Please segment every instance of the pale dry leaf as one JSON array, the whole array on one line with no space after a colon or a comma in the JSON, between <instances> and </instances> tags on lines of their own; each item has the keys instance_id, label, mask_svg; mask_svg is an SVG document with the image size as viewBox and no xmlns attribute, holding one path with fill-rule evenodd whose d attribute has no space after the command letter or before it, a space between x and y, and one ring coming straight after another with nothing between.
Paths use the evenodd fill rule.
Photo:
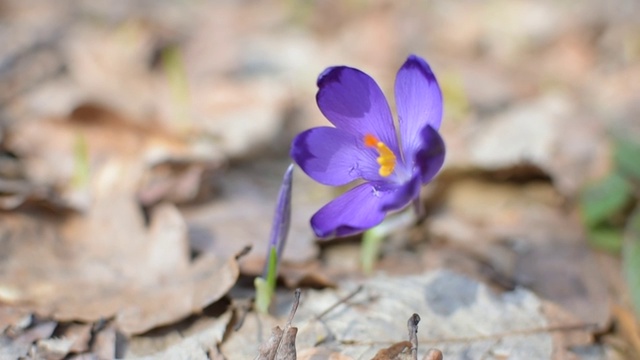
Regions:
<instances>
[{"instance_id":1,"label":"pale dry leaf","mask_svg":"<svg viewBox=\"0 0 640 360\"><path fill-rule=\"evenodd\" d=\"M294 293L294 301L292 305L283 330L278 326L274 327L271 332L271 335L267 341L261 344L258 350L258 355L254 358L257 360L295 360L297 351L296 348L296 337L298 330L296 327L291 326L297 310L298 310L301 293L300 289L296 289Z\"/></svg>"},{"instance_id":2,"label":"pale dry leaf","mask_svg":"<svg viewBox=\"0 0 640 360\"><path fill-rule=\"evenodd\" d=\"M278 346L276 359L289 360L296 360L297 355L296 344L296 337L298 330L296 327L287 327L285 332L283 336L282 340L279 346Z\"/></svg>"},{"instance_id":3,"label":"pale dry leaf","mask_svg":"<svg viewBox=\"0 0 640 360\"><path fill-rule=\"evenodd\" d=\"M418 350L420 359L429 347L435 345L443 352L445 359L478 358L489 352L516 358L548 358L553 351L553 338L546 329L548 322L540 309L541 301L529 291L520 289L500 295L492 293L487 287L468 278L446 271L438 271L415 276L389 277L379 275L363 282L364 290L345 303L341 303L341 295L332 289L306 292L296 316L298 326L297 347L300 351L317 348L317 344L354 359L372 359L383 343L392 344L406 338L406 319L409 314L419 313L422 319L418 342L424 345ZM260 335L268 332L268 325L277 320L269 318L258 323L256 316L247 316L244 327L229 336L220 349L226 356L240 358L248 352L246 344L255 344ZM338 285L342 291L356 286L353 282L346 281ZM319 320L315 317L336 304L340 304ZM254 355L258 349L252 346Z\"/></svg>"},{"instance_id":4,"label":"pale dry leaf","mask_svg":"<svg viewBox=\"0 0 640 360\"><path fill-rule=\"evenodd\" d=\"M212 255L203 255L195 261L186 273L161 286L154 286L147 289L140 289L131 300L132 304L124 306L117 314L116 321L120 330L127 334L133 334L142 333L157 326L166 325L199 311L224 296L235 283L239 275L239 270L235 256L224 261Z\"/></svg>"},{"instance_id":5,"label":"pale dry leaf","mask_svg":"<svg viewBox=\"0 0 640 360\"><path fill-rule=\"evenodd\" d=\"M354 360L350 356L343 355L336 351L333 351L330 349L319 347L315 348L305 349L298 353L297 360Z\"/></svg>"},{"instance_id":6,"label":"pale dry leaf","mask_svg":"<svg viewBox=\"0 0 640 360\"><path fill-rule=\"evenodd\" d=\"M60 337L67 340L71 341L70 351L76 353L80 353L84 352L88 350L92 335L91 332L92 325L90 324L73 323L69 324L61 325Z\"/></svg>"},{"instance_id":7,"label":"pale dry leaf","mask_svg":"<svg viewBox=\"0 0 640 360\"><path fill-rule=\"evenodd\" d=\"M311 348L303 350L298 353L297 359L300 360L354 360L350 356L343 355L336 351L321 347L316 348Z\"/></svg>"},{"instance_id":8,"label":"pale dry leaf","mask_svg":"<svg viewBox=\"0 0 640 360\"><path fill-rule=\"evenodd\" d=\"M221 344L220 349L222 354L229 359L235 358L240 359L254 359L260 352L258 348L270 338L271 330L283 322L279 319L252 312L245 317L241 328L229 334L229 337Z\"/></svg>"},{"instance_id":9,"label":"pale dry leaf","mask_svg":"<svg viewBox=\"0 0 640 360\"><path fill-rule=\"evenodd\" d=\"M606 328L611 318L611 311L609 304L611 297L603 276L596 264L592 251L583 240L581 236L565 238L570 241L561 241L563 234L535 239L536 243L531 244L526 250L519 253L516 262L515 277L542 297L554 302L573 314L585 324L593 324L600 329ZM554 225L559 228L563 226L567 227L569 220L565 219Z\"/></svg>"},{"instance_id":10,"label":"pale dry leaf","mask_svg":"<svg viewBox=\"0 0 640 360\"><path fill-rule=\"evenodd\" d=\"M38 340L36 344L35 351L36 357L43 358L50 360L62 360L70 353L72 345L72 341L67 339L53 338L45 339Z\"/></svg>"},{"instance_id":11,"label":"pale dry leaf","mask_svg":"<svg viewBox=\"0 0 640 360\"><path fill-rule=\"evenodd\" d=\"M556 92L542 95L532 100L511 104L506 110L498 112L489 119L471 121L467 120L464 125L458 123L444 124L443 133L449 147L456 149L445 165L445 169L478 169L486 171L501 171L510 170L515 173L521 166L533 166L552 178L558 190L565 195L575 195L586 182L596 178L609 168L610 162L608 158L610 150L604 125L587 114L581 114L571 93Z\"/></svg>"},{"instance_id":12,"label":"pale dry leaf","mask_svg":"<svg viewBox=\"0 0 640 360\"><path fill-rule=\"evenodd\" d=\"M494 273L489 279L509 288L519 284L530 288L543 298L553 301L574 314L585 324L596 324L604 329L610 318L609 301L609 286L594 255L585 242L582 225L564 209L562 197L551 184L535 182L521 185L508 184L470 178L451 182L443 198L443 209L428 221L430 232L457 249L458 255L469 258L478 265L469 267L463 262L446 264L447 255L425 254L433 266L453 266L477 276L482 268L491 269Z\"/></svg>"},{"instance_id":13,"label":"pale dry leaf","mask_svg":"<svg viewBox=\"0 0 640 360\"><path fill-rule=\"evenodd\" d=\"M203 345L192 339L185 339L178 345L173 346L162 352L147 356L127 358L127 359L146 360L160 359L165 360L180 359L209 360L206 349L203 349Z\"/></svg>"},{"instance_id":14,"label":"pale dry leaf","mask_svg":"<svg viewBox=\"0 0 640 360\"><path fill-rule=\"evenodd\" d=\"M43 198L59 208L58 203L80 210L88 211L94 198L108 186L107 191L124 190L135 196L142 186L142 196L151 191L144 188L162 164L180 161L185 172L178 170L163 174L163 178L168 185L154 192L152 198L154 202L171 197L183 201L193 200L201 190L203 172L196 169L215 169L221 161L221 155L213 149L213 144L194 140L179 134L172 133L152 123L138 124L110 109L89 103L81 103L64 117L53 119L44 117L19 123L13 126L7 140L7 147L17 155L24 170L27 184L16 190L18 195ZM113 168L117 168L116 179L105 182L105 177L116 172Z\"/></svg>"},{"instance_id":15,"label":"pale dry leaf","mask_svg":"<svg viewBox=\"0 0 640 360\"><path fill-rule=\"evenodd\" d=\"M271 334L267 341L261 344L258 350L259 353L255 360L268 360L275 359L277 355L279 345L283 338L284 332L278 325L271 330Z\"/></svg>"},{"instance_id":16,"label":"pale dry leaf","mask_svg":"<svg viewBox=\"0 0 640 360\"><path fill-rule=\"evenodd\" d=\"M69 36L64 39L64 47L68 61L68 70L71 77L79 88L83 89L83 96L85 100L104 105L126 115L135 121L141 121L150 117L153 110L154 94L153 88L154 82L153 75L147 61L153 49L155 35L140 22L130 21L116 28L79 25Z\"/></svg>"},{"instance_id":17,"label":"pale dry leaf","mask_svg":"<svg viewBox=\"0 0 640 360\"><path fill-rule=\"evenodd\" d=\"M569 359L575 355L571 350L577 348L591 346L594 342L594 332L597 331L595 324L584 323L580 318L572 314L567 310L555 304L548 301L543 301L543 310L548 321L550 327L555 327L560 330L553 332L554 342L553 358Z\"/></svg>"},{"instance_id":18,"label":"pale dry leaf","mask_svg":"<svg viewBox=\"0 0 640 360\"><path fill-rule=\"evenodd\" d=\"M115 327L111 324L107 324L104 328L100 329L96 334L94 334L91 348L91 352L100 359L115 359L117 354L116 352L117 348L117 336Z\"/></svg>"},{"instance_id":19,"label":"pale dry leaf","mask_svg":"<svg viewBox=\"0 0 640 360\"><path fill-rule=\"evenodd\" d=\"M4 218L8 236L5 245L11 260L3 262L2 292L3 300L12 304L28 306L39 314L62 320L81 320L91 322L102 318L115 316L120 330L128 334L144 332L152 328L179 320L202 309L225 295L238 278L239 270L235 255L224 259L211 254L202 255L191 263L185 224L177 211L172 205L162 205L152 215L151 228L147 230L135 203L128 197L114 195L107 199L94 203L97 207L85 217L78 215L69 219L61 231L54 219L45 218L33 219L21 217ZM43 232L42 236L24 238L36 228Z\"/></svg>"},{"instance_id":20,"label":"pale dry leaf","mask_svg":"<svg viewBox=\"0 0 640 360\"><path fill-rule=\"evenodd\" d=\"M9 336L6 334L0 334L0 359L16 359L24 357L31 350L34 343L40 340L49 338L53 333L57 326L57 322L49 321L34 325L20 333L13 336Z\"/></svg>"},{"instance_id":21,"label":"pale dry leaf","mask_svg":"<svg viewBox=\"0 0 640 360\"><path fill-rule=\"evenodd\" d=\"M4 333L6 329L11 328L22 329L30 325L32 320L32 316L30 311L24 308L17 307L5 305L0 305L0 333ZM4 289L0 286L0 292Z\"/></svg>"}]
</instances>

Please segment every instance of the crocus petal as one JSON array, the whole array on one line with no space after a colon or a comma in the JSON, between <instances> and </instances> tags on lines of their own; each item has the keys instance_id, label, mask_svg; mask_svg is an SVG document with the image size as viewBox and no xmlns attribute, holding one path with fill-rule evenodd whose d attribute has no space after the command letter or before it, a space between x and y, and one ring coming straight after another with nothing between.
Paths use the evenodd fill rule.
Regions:
<instances>
[{"instance_id":1,"label":"crocus petal","mask_svg":"<svg viewBox=\"0 0 640 360\"><path fill-rule=\"evenodd\" d=\"M418 150L421 143L420 132L425 126L429 125L435 129L439 129L441 123L443 108L441 91L437 81L431 69L425 60L415 55L410 55L398 72L395 83L395 93L400 133L405 159L412 158Z\"/></svg>"},{"instance_id":2,"label":"crocus petal","mask_svg":"<svg viewBox=\"0 0 640 360\"><path fill-rule=\"evenodd\" d=\"M382 178L378 173L379 166L376 161L376 154L371 148L366 148L356 136L337 128L327 127L316 127L303 132L296 136L293 141L290 154L293 159L302 169L305 173L318 182L332 186L341 186L360 178L368 180L376 180Z\"/></svg>"},{"instance_id":3,"label":"crocus petal","mask_svg":"<svg viewBox=\"0 0 640 360\"><path fill-rule=\"evenodd\" d=\"M415 157L415 164L420 170L422 183L425 184L432 180L433 178L442 167L444 163L446 150L444 141L437 130L430 126L426 126L421 132L420 135L422 142L420 148Z\"/></svg>"},{"instance_id":4,"label":"crocus petal","mask_svg":"<svg viewBox=\"0 0 640 360\"><path fill-rule=\"evenodd\" d=\"M364 183L353 188L330 202L319 210L311 219L311 225L316 235L321 238L326 238L332 236L345 236L359 233L376 225L382 222L386 213L381 210L381 206L384 193L379 192L372 183Z\"/></svg>"},{"instance_id":5,"label":"crocus petal","mask_svg":"<svg viewBox=\"0 0 640 360\"><path fill-rule=\"evenodd\" d=\"M362 139L367 133L375 136L397 154L399 155L396 135L391 112L387 101L378 85L371 77L357 69L343 66L327 68L319 77L317 83L319 89L316 96L318 106L326 118L338 128L356 135Z\"/></svg>"},{"instance_id":6,"label":"crocus petal","mask_svg":"<svg viewBox=\"0 0 640 360\"><path fill-rule=\"evenodd\" d=\"M384 192L385 194L381 207L381 211L392 211L399 210L405 207L414 199L419 198L420 190L422 183L420 174L416 173L411 179L411 180L399 186L390 189Z\"/></svg>"}]
</instances>

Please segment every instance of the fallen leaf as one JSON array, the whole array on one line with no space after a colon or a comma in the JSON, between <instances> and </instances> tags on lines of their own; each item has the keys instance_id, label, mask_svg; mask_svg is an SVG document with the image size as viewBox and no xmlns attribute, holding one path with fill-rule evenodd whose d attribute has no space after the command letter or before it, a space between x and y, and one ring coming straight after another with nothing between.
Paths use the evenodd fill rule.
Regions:
<instances>
[{"instance_id":1,"label":"fallen leaf","mask_svg":"<svg viewBox=\"0 0 640 360\"><path fill-rule=\"evenodd\" d=\"M299 352L297 358L299 360L354 360L350 356L343 355L338 352L325 348L309 348Z\"/></svg>"},{"instance_id":2,"label":"fallen leaf","mask_svg":"<svg viewBox=\"0 0 640 360\"><path fill-rule=\"evenodd\" d=\"M25 357L32 347L34 343L39 340L49 338L53 333L58 323L52 321L48 321L37 324L30 328L26 329L22 332L11 337L4 334L0 335L0 359L16 359Z\"/></svg>"},{"instance_id":3,"label":"fallen leaf","mask_svg":"<svg viewBox=\"0 0 640 360\"><path fill-rule=\"evenodd\" d=\"M355 359L371 359L383 343L394 344L406 336L406 318L409 313L419 313L424 325L418 334L418 341L424 348L419 352L424 356L429 346L435 345L442 350L445 359L460 358L465 354L476 359L488 351L516 358L549 358L553 350L553 342L547 320L541 310L541 301L529 291L520 289L500 295L492 293L487 287L468 278L446 271L437 271L428 274L392 278L379 275L364 282L364 290L343 304L336 290L311 290L304 293L296 318L298 326L297 347L301 352L307 349L328 348ZM257 345L246 345L260 343L276 319L249 315L241 329L231 334L220 349L226 356L241 358L245 355L257 352ZM349 280L338 285L340 289L351 289L355 284ZM333 306L330 312L318 320L317 316Z\"/></svg>"},{"instance_id":4,"label":"fallen leaf","mask_svg":"<svg viewBox=\"0 0 640 360\"><path fill-rule=\"evenodd\" d=\"M127 346L127 350L125 356L128 359L172 359L181 358L208 359L207 354L209 349L218 345L222 340L228 324L231 319L231 313L227 312L216 318L202 318L195 321L179 331L175 330L171 330L166 334L151 334L136 336L132 337Z\"/></svg>"},{"instance_id":5,"label":"fallen leaf","mask_svg":"<svg viewBox=\"0 0 640 360\"><path fill-rule=\"evenodd\" d=\"M239 269L234 255L224 260L212 254L202 255L190 263L186 228L180 215L174 207L166 205L158 208L153 217L150 229L145 229L141 215L130 200L112 197L104 209L101 205L86 218L79 216L69 220L62 232L51 219L42 218L38 219L12 218L16 223L13 231L8 228L9 240L6 249L12 260L3 263L4 271L1 279L3 300L12 304L23 305L42 315L65 321L78 320L91 322L103 318L115 317L119 330L127 334L144 332L152 328L174 322L202 309L226 294L238 277ZM26 238L20 232L15 230L16 226L31 232L30 225L45 229L44 236ZM46 276L40 276L42 270L48 271ZM94 234L88 239L85 234Z\"/></svg>"}]
</instances>

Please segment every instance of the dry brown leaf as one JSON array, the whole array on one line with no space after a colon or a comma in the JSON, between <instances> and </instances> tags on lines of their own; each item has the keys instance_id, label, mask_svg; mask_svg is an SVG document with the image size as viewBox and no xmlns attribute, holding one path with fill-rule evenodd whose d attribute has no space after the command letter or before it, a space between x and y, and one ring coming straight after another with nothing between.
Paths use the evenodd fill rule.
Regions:
<instances>
[{"instance_id":1,"label":"dry brown leaf","mask_svg":"<svg viewBox=\"0 0 640 360\"><path fill-rule=\"evenodd\" d=\"M258 360L295 360L297 351L296 348L296 337L298 330L297 328L292 326L292 322L299 306L301 292L300 289L296 289L294 295L294 300L287 320L283 330L278 326L274 327L271 332L271 336L258 348L258 354L255 359Z\"/></svg>"},{"instance_id":2,"label":"dry brown leaf","mask_svg":"<svg viewBox=\"0 0 640 360\"><path fill-rule=\"evenodd\" d=\"M631 345L636 356L640 355L640 325L638 325L638 321L633 312L627 308L619 305L613 305L613 313L615 317L621 328L621 334Z\"/></svg>"},{"instance_id":3,"label":"dry brown leaf","mask_svg":"<svg viewBox=\"0 0 640 360\"><path fill-rule=\"evenodd\" d=\"M430 349L427 354L426 353L423 359L424 360L443 360L443 356L442 352L436 349Z\"/></svg>"},{"instance_id":4,"label":"dry brown leaf","mask_svg":"<svg viewBox=\"0 0 640 360\"><path fill-rule=\"evenodd\" d=\"M202 316L197 319L183 323L173 328L166 328L161 332L154 332L142 335L131 337L127 343L126 352L123 356L128 359L159 358L171 359L178 358L183 358L193 355L200 357L208 352L211 354L222 340L232 316L231 312L225 312L224 314L213 318Z\"/></svg>"},{"instance_id":5,"label":"dry brown leaf","mask_svg":"<svg viewBox=\"0 0 640 360\"><path fill-rule=\"evenodd\" d=\"M106 207L90 212L88 218L78 217L70 220L62 233L50 219L42 218L36 221L15 217L14 231L7 229L12 246L6 249L12 260L3 263L5 271L1 280L3 300L12 304L28 306L40 314L62 320L95 321L102 318L115 316L120 330L128 334L143 332L155 327L176 321L198 311L222 297L235 282L239 273L237 262L233 255L225 260L210 254L203 255L190 263L186 227L176 209L167 205L159 207L152 217L151 228L147 230L134 204L123 198L111 197ZM24 230L33 231L33 226L46 229L43 237L25 238ZM37 275L45 270L46 276ZM23 234L17 231L24 226Z\"/></svg>"},{"instance_id":6,"label":"dry brown leaf","mask_svg":"<svg viewBox=\"0 0 640 360\"><path fill-rule=\"evenodd\" d=\"M191 201L200 193L203 170L216 168L221 160L221 155L213 149L212 144L195 144L188 138L179 134L172 134L152 123L145 125L137 124L109 109L93 104L81 104L66 117L54 120L26 121L13 126L6 144L19 158L28 183L15 191L17 195L47 200L55 206L62 201L66 206L86 210L101 187L105 171L111 171L115 163L127 175L118 178L116 187L130 191L137 191L158 176L156 171L161 164L180 162L183 167L174 167L170 173L165 172L163 178L166 184L163 188L152 191L143 187L143 199L155 203L165 198L182 201Z\"/></svg>"},{"instance_id":7,"label":"dry brown leaf","mask_svg":"<svg viewBox=\"0 0 640 360\"><path fill-rule=\"evenodd\" d=\"M394 344L385 349L379 350L371 360L411 360L412 358L410 350L412 346L411 342L407 341L403 341Z\"/></svg>"}]
</instances>

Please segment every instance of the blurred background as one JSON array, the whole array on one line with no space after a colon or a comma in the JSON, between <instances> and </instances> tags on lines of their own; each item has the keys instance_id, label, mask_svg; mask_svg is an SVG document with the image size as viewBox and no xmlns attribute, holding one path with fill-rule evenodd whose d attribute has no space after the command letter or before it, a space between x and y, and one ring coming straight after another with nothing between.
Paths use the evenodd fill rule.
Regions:
<instances>
[{"instance_id":1,"label":"blurred background","mask_svg":"<svg viewBox=\"0 0 640 360\"><path fill-rule=\"evenodd\" d=\"M393 83L396 71L410 53L422 56L430 63L444 92L445 110L442 133L448 147L445 167L434 184L424 189L428 218L389 237L377 269L396 275L449 267L503 291L523 286L568 311L578 322L598 324L596 333L619 354L640 356L640 339L632 305L640 306L640 218L637 210L640 168L640 2L634 0L582 1L522 0L318 1L277 0L85 1L1 0L0 9L0 329L16 328L30 314L61 323L118 318L112 329L128 337L175 322L223 297L241 278L261 273L279 181L288 163L289 142L300 130L328 124L315 105L316 77L328 66L348 64L374 77L394 108ZM308 218L337 192L314 183L298 170L295 176L292 230L282 271L283 285L323 287L359 273L357 240L317 244L308 225ZM204 278L217 285L191 307L179 308L162 318L133 316L126 306L134 302L152 313L154 296L169 298L193 292L193 288L166 290L166 283L199 286L203 268L216 269ZM250 244L253 249L236 264L235 255Z\"/></svg>"}]
</instances>

